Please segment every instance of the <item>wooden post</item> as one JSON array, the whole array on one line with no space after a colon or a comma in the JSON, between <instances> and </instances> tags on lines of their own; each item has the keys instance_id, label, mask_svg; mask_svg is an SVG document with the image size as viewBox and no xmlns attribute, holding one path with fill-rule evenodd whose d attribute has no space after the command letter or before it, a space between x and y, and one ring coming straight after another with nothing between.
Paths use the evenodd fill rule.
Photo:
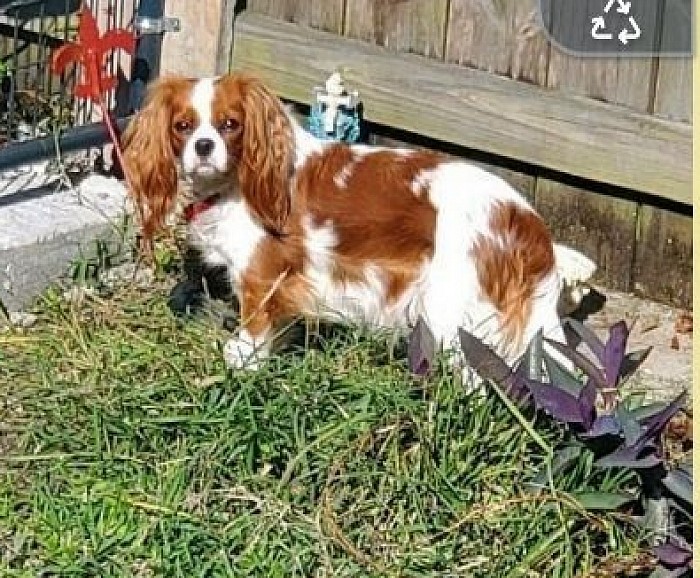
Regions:
<instances>
[{"instance_id":1,"label":"wooden post","mask_svg":"<svg viewBox=\"0 0 700 578\"><path fill-rule=\"evenodd\" d=\"M220 74L228 70L231 46L235 0L209 0L205 2L192 2L192 0L165 0L165 17L179 17L182 29L178 32L169 33L164 35L161 63L161 74L182 74L195 77L210 76Z\"/></svg>"}]
</instances>

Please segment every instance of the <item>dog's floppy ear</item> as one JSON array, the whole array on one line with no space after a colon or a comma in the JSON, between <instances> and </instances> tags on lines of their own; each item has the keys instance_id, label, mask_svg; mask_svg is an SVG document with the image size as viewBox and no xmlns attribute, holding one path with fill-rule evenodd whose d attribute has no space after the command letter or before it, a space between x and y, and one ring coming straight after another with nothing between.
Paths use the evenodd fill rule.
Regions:
<instances>
[{"instance_id":1,"label":"dog's floppy ear","mask_svg":"<svg viewBox=\"0 0 700 578\"><path fill-rule=\"evenodd\" d=\"M267 230L275 234L282 234L291 208L290 178L292 173L294 158L293 135L292 125L279 99L268 90L259 80L252 77L243 77L239 79L244 113L241 157L238 169L238 178L241 190L251 210Z\"/></svg>"},{"instance_id":2,"label":"dog's floppy ear","mask_svg":"<svg viewBox=\"0 0 700 578\"><path fill-rule=\"evenodd\" d=\"M122 145L124 149L124 168L130 191L141 220L142 231L145 238L150 239L163 223L165 217L172 208L177 194L178 179L175 156L172 140L172 126L173 108L178 98L185 98L192 85L192 81L183 77L172 76L159 79L150 86L147 93L144 106L133 118L122 135Z\"/></svg>"}]
</instances>

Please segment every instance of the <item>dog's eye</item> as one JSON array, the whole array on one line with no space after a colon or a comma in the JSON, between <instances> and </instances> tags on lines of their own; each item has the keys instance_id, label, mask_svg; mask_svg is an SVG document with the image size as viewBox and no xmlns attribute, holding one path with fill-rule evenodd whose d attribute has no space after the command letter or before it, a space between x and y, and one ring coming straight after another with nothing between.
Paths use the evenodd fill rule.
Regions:
<instances>
[{"instance_id":1,"label":"dog's eye","mask_svg":"<svg viewBox=\"0 0 700 578\"><path fill-rule=\"evenodd\" d=\"M174 127L176 131L182 133L189 132L192 128L192 124L190 121L186 120L180 120L180 121L175 122Z\"/></svg>"},{"instance_id":2,"label":"dog's eye","mask_svg":"<svg viewBox=\"0 0 700 578\"><path fill-rule=\"evenodd\" d=\"M220 127L222 131L232 131L236 130L239 126L239 122L235 119L233 118L229 118L222 122L221 127Z\"/></svg>"}]
</instances>

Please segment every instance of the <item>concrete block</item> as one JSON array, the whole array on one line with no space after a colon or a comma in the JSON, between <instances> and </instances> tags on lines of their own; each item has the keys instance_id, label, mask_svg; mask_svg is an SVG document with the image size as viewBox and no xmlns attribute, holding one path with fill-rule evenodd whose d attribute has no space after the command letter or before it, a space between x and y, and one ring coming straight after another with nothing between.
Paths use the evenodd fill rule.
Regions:
<instances>
[{"instance_id":1,"label":"concrete block","mask_svg":"<svg viewBox=\"0 0 700 578\"><path fill-rule=\"evenodd\" d=\"M123 183L115 179L92 174L75 187L56 190L55 184L33 189L23 189L0 197L0 278L0 298L8 309L17 310L25 307L51 283L64 276L75 259L95 253L97 239L116 240L123 234L123 219L130 209Z\"/></svg>"}]
</instances>

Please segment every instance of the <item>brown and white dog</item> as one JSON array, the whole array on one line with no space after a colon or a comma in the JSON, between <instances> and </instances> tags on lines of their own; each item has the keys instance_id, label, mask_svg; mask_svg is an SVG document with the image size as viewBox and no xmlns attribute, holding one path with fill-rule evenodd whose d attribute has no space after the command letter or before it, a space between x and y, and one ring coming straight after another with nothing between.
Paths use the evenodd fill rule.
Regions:
<instances>
[{"instance_id":1,"label":"brown and white dog","mask_svg":"<svg viewBox=\"0 0 700 578\"><path fill-rule=\"evenodd\" d=\"M224 346L225 359L231 367L254 367L269 354L272 336L281 323L299 315L335 320L347 319L377 327L409 328L421 315L444 348L455 349L460 326L480 337L513 364L539 329L556 338L563 337L557 307L563 284L562 271L575 282L590 277L589 262L571 250L555 247L543 221L514 189L501 179L473 165L432 152L341 144L317 139L297 125L280 101L258 80L248 75L231 75L197 80L167 76L151 85L145 105L124 133L125 159L134 198L141 209L144 233L150 236L179 203L185 203L190 240L209 264L226 267L241 307L241 332Z\"/></svg>"}]
</instances>

